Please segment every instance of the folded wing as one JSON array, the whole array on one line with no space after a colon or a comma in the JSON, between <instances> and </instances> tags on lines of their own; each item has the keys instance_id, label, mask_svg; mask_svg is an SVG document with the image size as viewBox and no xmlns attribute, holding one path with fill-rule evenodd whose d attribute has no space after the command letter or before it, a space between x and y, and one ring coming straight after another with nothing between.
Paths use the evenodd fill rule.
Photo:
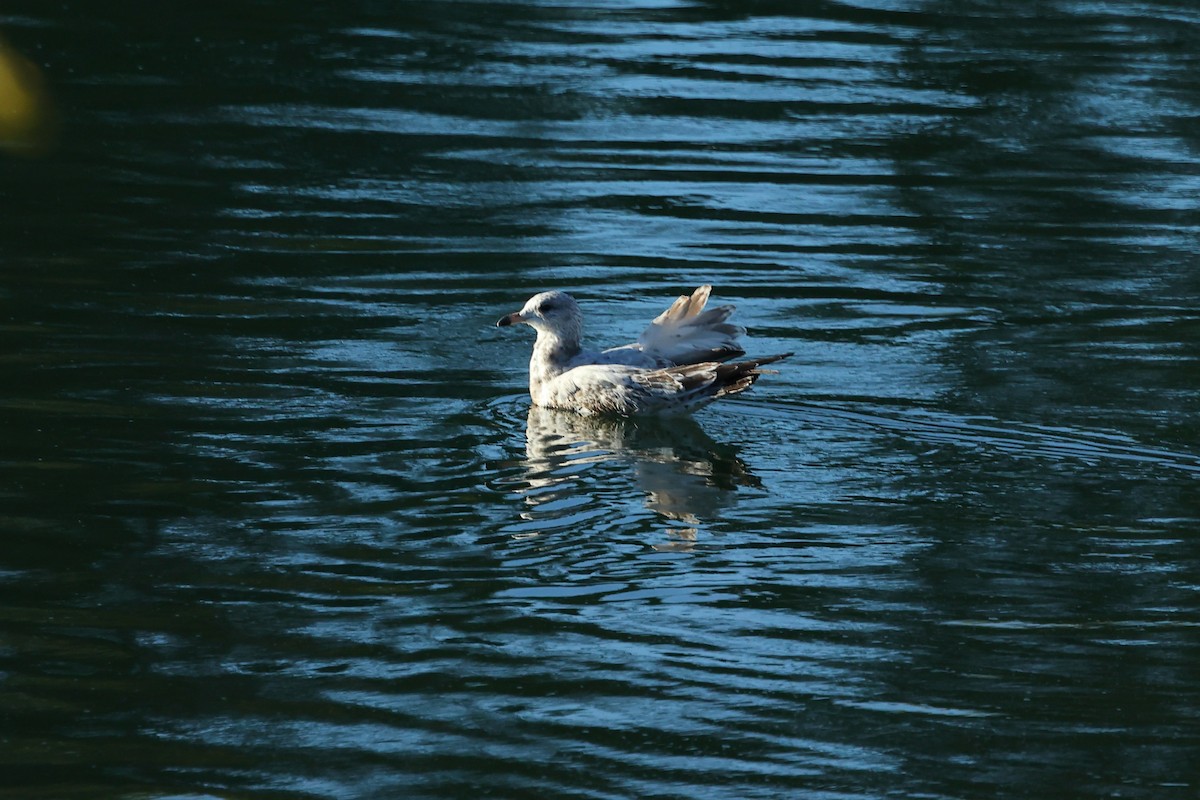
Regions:
<instances>
[{"instance_id":1,"label":"folded wing","mask_svg":"<svg viewBox=\"0 0 1200 800\"><path fill-rule=\"evenodd\" d=\"M761 367L787 357L790 353L727 364L713 361L649 370L621 365L605 364L581 366L566 372L547 384L540 404L550 407L572 409L587 415L612 413L628 416L636 414L667 414L688 412L723 396L739 393L749 388L764 372Z\"/></svg>"}]
</instances>

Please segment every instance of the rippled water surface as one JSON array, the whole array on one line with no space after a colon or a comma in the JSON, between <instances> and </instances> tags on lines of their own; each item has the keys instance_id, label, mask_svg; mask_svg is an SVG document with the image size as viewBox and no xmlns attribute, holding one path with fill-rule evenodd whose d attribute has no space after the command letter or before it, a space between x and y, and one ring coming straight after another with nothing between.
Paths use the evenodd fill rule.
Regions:
<instances>
[{"instance_id":1,"label":"rippled water surface","mask_svg":"<svg viewBox=\"0 0 1200 800\"><path fill-rule=\"evenodd\" d=\"M41 74L59 131L41 158L0 153L0 785L6 798L702 797L707 798L1193 798L1200 792L1200 269L1200 11L1184 2L371 2L306 6L261 0L200 6L12 2L0 9L0 35ZM628 342L677 295L707 281L749 330L750 353L796 352L750 393L682 420L595 420L531 409L524 387L529 335L493 324L544 287L574 292L600 345Z\"/></svg>"}]
</instances>

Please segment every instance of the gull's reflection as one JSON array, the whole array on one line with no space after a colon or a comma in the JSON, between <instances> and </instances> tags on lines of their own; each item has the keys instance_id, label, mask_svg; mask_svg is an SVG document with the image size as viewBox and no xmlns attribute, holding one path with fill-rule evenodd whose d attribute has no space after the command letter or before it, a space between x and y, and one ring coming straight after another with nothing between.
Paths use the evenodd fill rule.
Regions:
<instances>
[{"instance_id":1,"label":"gull's reflection","mask_svg":"<svg viewBox=\"0 0 1200 800\"><path fill-rule=\"evenodd\" d=\"M674 536L685 541L695 536L695 527L733 502L733 494L739 486L761 486L731 445L715 443L691 417L631 419L592 417L531 406L528 416L526 442L527 501L533 506L542 503L550 490L554 499L563 500L562 493L552 492L552 486L574 489L580 473L601 462L630 463L633 478L648 507L665 518L691 527L671 530Z\"/></svg>"}]
</instances>

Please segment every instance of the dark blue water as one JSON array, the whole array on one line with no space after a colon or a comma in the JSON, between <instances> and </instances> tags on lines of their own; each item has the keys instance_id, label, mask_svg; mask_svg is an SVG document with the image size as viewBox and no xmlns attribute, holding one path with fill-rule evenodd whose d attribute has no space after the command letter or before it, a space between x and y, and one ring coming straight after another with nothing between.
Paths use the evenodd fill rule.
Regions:
<instances>
[{"instance_id":1,"label":"dark blue water","mask_svg":"<svg viewBox=\"0 0 1200 800\"><path fill-rule=\"evenodd\" d=\"M0 35L38 70L53 110L41 156L0 153L0 779L5 798L701 797L706 798L1194 798L1200 788L1200 429L1198 424L1200 13L1186 3L813 2L356 2L318 10L263 0L206 6L12 2L0 10ZM526 331L496 330L494 321L546 287L574 293L599 346L628 342L675 297L704 282L737 308L751 354L797 353L747 394L683 420L623 422L528 410Z\"/></svg>"}]
</instances>

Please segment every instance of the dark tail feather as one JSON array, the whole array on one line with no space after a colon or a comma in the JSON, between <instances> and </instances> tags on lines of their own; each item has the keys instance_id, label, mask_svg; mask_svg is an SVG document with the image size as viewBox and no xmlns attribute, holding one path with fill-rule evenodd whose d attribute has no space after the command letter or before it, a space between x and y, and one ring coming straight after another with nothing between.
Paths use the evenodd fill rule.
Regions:
<instances>
[{"instance_id":1,"label":"dark tail feather","mask_svg":"<svg viewBox=\"0 0 1200 800\"><path fill-rule=\"evenodd\" d=\"M783 360L794 354L790 352L737 362L721 364L716 367L717 378L715 384L719 387L715 393L714 398L740 393L750 388L758 379L761 375L773 372L761 370L762 366Z\"/></svg>"}]
</instances>

